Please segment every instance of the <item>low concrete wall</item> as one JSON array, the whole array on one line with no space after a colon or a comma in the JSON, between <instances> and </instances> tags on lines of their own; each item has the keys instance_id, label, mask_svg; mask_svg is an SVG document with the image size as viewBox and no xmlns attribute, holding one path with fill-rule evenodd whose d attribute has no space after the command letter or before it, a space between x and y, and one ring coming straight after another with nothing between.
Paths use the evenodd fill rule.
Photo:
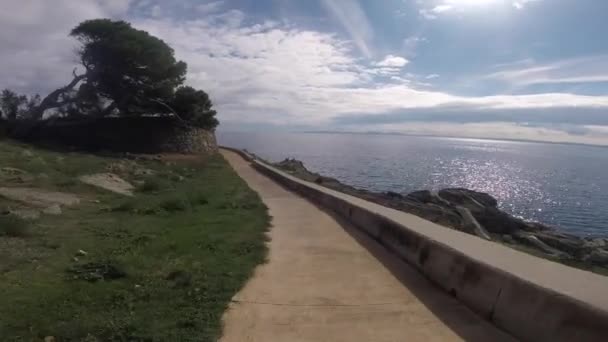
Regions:
<instances>
[{"instance_id":1,"label":"low concrete wall","mask_svg":"<svg viewBox=\"0 0 608 342\"><path fill-rule=\"evenodd\" d=\"M608 341L608 278L568 267L512 250L512 249L425 221L412 215L387 208L298 179L252 158L249 154L236 150L244 158L251 161L256 169L288 188L299 193L318 205L334 212L346 219L365 232L395 254L415 267L429 279L476 312L519 339L529 341Z\"/></svg>"}]
</instances>

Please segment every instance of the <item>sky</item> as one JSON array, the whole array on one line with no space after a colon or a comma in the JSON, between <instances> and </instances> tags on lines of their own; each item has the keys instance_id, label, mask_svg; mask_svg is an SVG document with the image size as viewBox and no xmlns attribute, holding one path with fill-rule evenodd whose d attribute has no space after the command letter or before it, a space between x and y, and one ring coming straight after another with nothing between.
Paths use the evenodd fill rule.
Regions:
<instances>
[{"instance_id":1,"label":"sky","mask_svg":"<svg viewBox=\"0 0 608 342\"><path fill-rule=\"evenodd\" d=\"M216 107L222 130L309 130L364 132L392 132L487 138L519 139L608 145L608 1L598 0L187 0L0 0L0 88L9 88L25 93L46 93L68 83L76 62L76 42L67 35L82 20L97 18L122 19L161 38L175 49L176 57L188 63L187 83L209 93Z\"/></svg>"}]
</instances>

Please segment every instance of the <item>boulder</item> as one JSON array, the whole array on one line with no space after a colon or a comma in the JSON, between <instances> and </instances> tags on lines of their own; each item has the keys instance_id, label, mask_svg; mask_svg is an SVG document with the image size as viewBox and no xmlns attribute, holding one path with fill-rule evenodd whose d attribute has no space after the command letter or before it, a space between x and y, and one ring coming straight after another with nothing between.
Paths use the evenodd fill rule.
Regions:
<instances>
[{"instance_id":1,"label":"boulder","mask_svg":"<svg viewBox=\"0 0 608 342\"><path fill-rule=\"evenodd\" d=\"M455 205L460 205L469 208L469 209L479 207L483 208L486 207L496 208L498 204L497 200L495 198L488 194L462 188L449 188L438 191L439 196L444 199Z\"/></svg>"},{"instance_id":2,"label":"boulder","mask_svg":"<svg viewBox=\"0 0 608 342\"><path fill-rule=\"evenodd\" d=\"M584 258L584 260L593 264L601 266L608 266L608 251L606 250L601 249L597 249L595 250L594 250L588 255Z\"/></svg>"},{"instance_id":3,"label":"boulder","mask_svg":"<svg viewBox=\"0 0 608 342\"><path fill-rule=\"evenodd\" d=\"M62 210L60 206L56 204L55 204L48 207L43 210L43 213L49 215L60 215L62 214Z\"/></svg>"},{"instance_id":4,"label":"boulder","mask_svg":"<svg viewBox=\"0 0 608 342\"><path fill-rule=\"evenodd\" d=\"M133 196L134 186L122 178L115 174L109 173L101 173L97 174L87 175L79 177L79 180L84 183L116 193L127 196Z\"/></svg>"},{"instance_id":5,"label":"boulder","mask_svg":"<svg viewBox=\"0 0 608 342\"><path fill-rule=\"evenodd\" d=\"M42 189L19 187L0 187L0 196L13 200L21 202L34 207L46 208L56 204L66 206L70 206L79 204L80 200L76 195L68 193L47 191Z\"/></svg>"}]
</instances>

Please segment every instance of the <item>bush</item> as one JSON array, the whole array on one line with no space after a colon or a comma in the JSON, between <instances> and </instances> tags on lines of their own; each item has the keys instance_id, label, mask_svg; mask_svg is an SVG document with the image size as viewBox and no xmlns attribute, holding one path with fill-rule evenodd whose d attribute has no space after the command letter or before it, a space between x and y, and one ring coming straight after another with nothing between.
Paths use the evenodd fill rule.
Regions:
<instances>
[{"instance_id":1,"label":"bush","mask_svg":"<svg viewBox=\"0 0 608 342\"><path fill-rule=\"evenodd\" d=\"M166 211L170 212L183 211L187 210L189 207L189 203L188 203L184 200L180 198L169 198L171 199L167 199L163 200L160 204L160 207Z\"/></svg>"},{"instance_id":2,"label":"bush","mask_svg":"<svg viewBox=\"0 0 608 342\"><path fill-rule=\"evenodd\" d=\"M200 193L192 193L194 194L190 194L189 198L190 202L193 206L204 205L208 204L209 202L207 198L204 194Z\"/></svg>"},{"instance_id":3,"label":"bush","mask_svg":"<svg viewBox=\"0 0 608 342\"><path fill-rule=\"evenodd\" d=\"M123 202L114 207L111 208L111 211L114 212L131 212L135 211L135 203L131 200L127 200Z\"/></svg>"},{"instance_id":4,"label":"bush","mask_svg":"<svg viewBox=\"0 0 608 342\"><path fill-rule=\"evenodd\" d=\"M156 192L168 187L168 185L162 180L158 178L154 177L149 177L144 180L144 181L142 185L137 188L138 191L143 192Z\"/></svg>"},{"instance_id":5,"label":"bush","mask_svg":"<svg viewBox=\"0 0 608 342\"><path fill-rule=\"evenodd\" d=\"M19 237L25 237L28 233L28 224L25 220L13 215L0 215L0 236Z\"/></svg>"}]
</instances>

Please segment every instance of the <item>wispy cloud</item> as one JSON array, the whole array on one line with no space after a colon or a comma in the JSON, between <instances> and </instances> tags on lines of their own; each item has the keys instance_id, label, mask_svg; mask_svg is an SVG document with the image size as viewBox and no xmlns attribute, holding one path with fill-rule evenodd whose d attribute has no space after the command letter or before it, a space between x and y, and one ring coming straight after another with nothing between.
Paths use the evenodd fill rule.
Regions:
<instances>
[{"instance_id":1,"label":"wispy cloud","mask_svg":"<svg viewBox=\"0 0 608 342\"><path fill-rule=\"evenodd\" d=\"M410 57L415 56L420 45L428 42L427 38L417 35L413 35L403 40L403 54L408 57Z\"/></svg>"},{"instance_id":2,"label":"wispy cloud","mask_svg":"<svg viewBox=\"0 0 608 342\"><path fill-rule=\"evenodd\" d=\"M431 20L437 19L439 16L453 12L463 12L473 8L478 8L482 7L489 8L493 6L499 5L505 2L511 5L515 9L519 10L523 9L533 2L537 2L542 0L507 0L503 1L489 0L441 0L439 1L429 2L418 1L423 6L419 10L419 14L424 18Z\"/></svg>"},{"instance_id":3,"label":"wispy cloud","mask_svg":"<svg viewBox=\"0 0 608 342\"><path fill-rule=\"evenodd\" d=\"M344 28L348 33L355 44L363 55L368 58L372 58L372 52L369 43L374 38L374 31L366 15L357 0L321 0L321 2L324 7Z\"/></svg>"},{"instance_id":4,"label":"wispy cloud","mask_svg":"<svg viewBox=\"0 0 608 342\"><path fill-rule=\"evenodd\" d=\"M522 62L508 65L506 69L492 73L483 77L485 79L501 81L516 87L523 87L531 85L548 84L596 83L603 82L608 82L608 55L602 55L600 56L575 58L557 61L552 63L540 64L535 63L531 60L526 60Z\"/></svg>"},{"instance_id":5,"label":"wispy cloud","mask_svg":"<svg viewBox=\"0 0 608 342\"><path fill-rule=\"evenodd\" d=\"M219 11L222 7L226 6L225 5L224 1L219 0L221 1L213 1L196 5L195 7L198 12L202 14L206 14L213 13Z\"/></svg>"},{"instance_id":6,"label":"wispy cloud","mask_svg":"<svg viewBox=\"0 0 608 342\"><path fill-rule=\"evenodd\" d=\"M541 1L539 0L517 0L513 2L513 6L517 9L522 9L530 3Z\"/></svg>"}]
</instances>

